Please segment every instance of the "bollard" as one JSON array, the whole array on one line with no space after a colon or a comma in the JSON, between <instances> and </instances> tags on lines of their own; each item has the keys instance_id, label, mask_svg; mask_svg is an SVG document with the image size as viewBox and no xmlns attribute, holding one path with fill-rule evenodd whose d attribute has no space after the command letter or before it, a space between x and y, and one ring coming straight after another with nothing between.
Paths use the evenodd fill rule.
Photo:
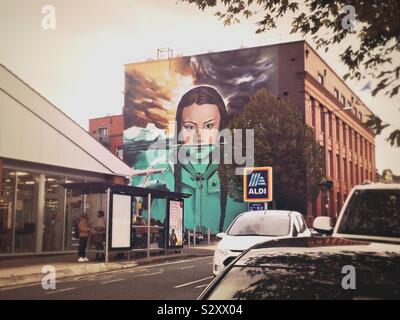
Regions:
<instances>
[{"instance_id":1,"label":"bollard","mask_svg":"<svg viewBox=\"0 0 400 320\"><path fill-rule=\"evenodd\" d=\"M208 246L210 246L210 228L208 228L208 234L207 232L208 242Z\"/></svg>"}]
</instances>

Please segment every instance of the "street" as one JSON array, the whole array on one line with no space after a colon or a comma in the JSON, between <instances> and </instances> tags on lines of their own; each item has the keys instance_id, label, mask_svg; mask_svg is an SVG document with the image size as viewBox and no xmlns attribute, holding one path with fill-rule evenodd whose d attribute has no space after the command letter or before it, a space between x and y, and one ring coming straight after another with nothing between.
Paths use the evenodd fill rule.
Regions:
<instances>
[{"instance_id":1,"label":"street","mask_svg":"<svg viewBox=\"0 0 400 320\"><path fill-rule=\"evenodd\" d=\"M212 272L212 256L195 258L178 261L161 263L128 269L72 278L61 280L56 283L56 290L44 290L40 284L36 284L0 289L0 300L15 299L23 300L50 299L62 300L75 299L141 299L145 300L149 299L160 300L164 299L187 300L196 299L202 291L211 281L213 277Z\"/></svg>"}]
</instances>

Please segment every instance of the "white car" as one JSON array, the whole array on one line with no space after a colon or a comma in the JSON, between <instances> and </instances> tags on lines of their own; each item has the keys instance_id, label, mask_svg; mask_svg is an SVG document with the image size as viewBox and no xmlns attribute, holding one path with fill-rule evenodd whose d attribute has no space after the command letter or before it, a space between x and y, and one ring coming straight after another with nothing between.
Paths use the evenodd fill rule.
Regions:
<instances>
[{"instance_id":1,"label":"white car","mask_svg":"<svg viewBox=\"0 0 400 320\"><path fill-rule=\"evenodd\" d=\"M222 239L218 244L214 254L213 263L213 273L215 276L232 261L245 250L258 243L264 242L269 240L296 237L310 237L311 233L302 215L298 212L294 211L272 210L266 210L264 211L250 211L242 213L231 223L226 232L217 234L217 237Z\"/></svg>"}]
</instances>

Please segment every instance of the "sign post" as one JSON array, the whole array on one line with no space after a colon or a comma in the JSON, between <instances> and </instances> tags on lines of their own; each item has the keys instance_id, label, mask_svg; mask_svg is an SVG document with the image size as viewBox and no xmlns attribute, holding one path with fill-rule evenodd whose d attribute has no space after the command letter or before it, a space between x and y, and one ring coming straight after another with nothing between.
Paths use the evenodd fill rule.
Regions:
<instances>
[{"instance_id":1,"label":"sign post","mask_svg":"<svg viewBox=\"0 0 400 320\"><path fill-rule=\"evenodd\" d=\"M243 182L244 184L243 190L244 190L243 198L244 202L254 203L258 203L259 207L263 203L267 202L272 201L273 197L272 192L272 167L259 167L257 168L244 168ZM251 206L255 204L249 204L249 211Z\"/></svg>"}]
</instances>

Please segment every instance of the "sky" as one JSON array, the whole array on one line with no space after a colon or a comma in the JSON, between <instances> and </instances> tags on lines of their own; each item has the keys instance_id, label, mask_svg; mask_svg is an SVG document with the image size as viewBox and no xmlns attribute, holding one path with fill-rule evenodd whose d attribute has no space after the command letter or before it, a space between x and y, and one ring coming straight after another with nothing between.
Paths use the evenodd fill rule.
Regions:
<instances>
[{"instance_id":1,"label":"sky","mask_svg":"<svg viewBox=\"0 0 400 320\"><path fill-rule=\"evenodd\" d=\"M264 45L274 43L301 39L290 34L290 16L278 24L278 28L256 36L255 18L244 20L239 24L227 27L213 15L216 9L208 9L203 12L198 10L195 6L175 0L45 0L0 0L0 62L49 100L84 128L88 130L88 119L113 114L121 114L123 105L124 64L157 58L157 48L172 48L175 55L187 55ZM400 148L392 148L385 139L393 129L400 129L400 95L391 99L382 95L372 97L370 91L360 91L369 79L346 82L371 110L387 122L395 125L384 130L383 134L376 137L376 162L379 172L390 167L395 174L400 175ZM340 76L346 73L346 67L340 62L339 53L354 39L350 39L342 44L331 47L327 54L322 49L319 53ZM42 8L46 5L54 6L56 15L56 30L46 30L42 28ZM400 54L395 57L394 62L400 63Z\"/></svg>"}]
</instances>

